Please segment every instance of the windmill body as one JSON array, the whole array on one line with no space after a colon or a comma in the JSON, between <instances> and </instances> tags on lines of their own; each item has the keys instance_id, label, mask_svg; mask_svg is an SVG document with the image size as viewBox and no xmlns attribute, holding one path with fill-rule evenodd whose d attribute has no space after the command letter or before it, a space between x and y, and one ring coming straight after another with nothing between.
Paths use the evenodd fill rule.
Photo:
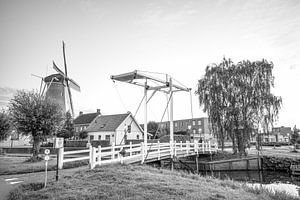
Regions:
<instances>
[{"instance_id":1,"label":"windmill body","mask_svg":"<svg viewBox=\"0 0 300 200\"><path fill-rule=\"evenodd\" d=\"M46 85L47 89L45 93L45 98L50 99L60 106L63 112L65 113L66 111L66 97L65 88L66 86L64 82L64 77L60 74L53 74L44 78L44 81Z\"/></svg>"}]
</instances>

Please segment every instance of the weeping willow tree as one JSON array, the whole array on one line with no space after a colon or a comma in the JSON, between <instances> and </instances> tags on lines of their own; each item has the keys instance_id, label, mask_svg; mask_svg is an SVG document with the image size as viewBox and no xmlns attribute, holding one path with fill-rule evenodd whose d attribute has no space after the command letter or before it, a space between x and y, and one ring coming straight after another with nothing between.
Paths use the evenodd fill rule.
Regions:
<instances>
[{"instance_id":1,"label":"weeping willow tree","mask_svg":"<svg viewBox=\"0 0 300 200\"><path fill-rule=\"evenodd\" d=\"M199 99L200 105L204 107L203 111L207 113L212 126L212 130L217 137L221 144L222 150L224 147L224 142L225 138L230 138L233 144L233 152L245 155L245 149L250 139L250 135L254 129L261 129L268 131L278 116L278 113L282 103L282 98L271 94L271 90L274 86L274 77L272 73L273 64L265 60L252 62L247 60L235 64L229 59L224 58L220 64L214 64L207 67L204 77L198 81L197 92Z\"/></svg>"}]
</instances>

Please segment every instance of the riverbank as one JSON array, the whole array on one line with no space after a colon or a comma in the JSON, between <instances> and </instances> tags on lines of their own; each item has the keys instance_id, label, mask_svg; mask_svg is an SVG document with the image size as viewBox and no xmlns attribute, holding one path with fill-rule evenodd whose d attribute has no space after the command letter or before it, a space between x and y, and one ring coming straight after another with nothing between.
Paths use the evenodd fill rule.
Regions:
<instances>
[{"instance_id":1,"label":"riverbank","mask_svg":"<svg viewBox=\"0 0 300 200\"><path fill-rule=\"evenodd\" d=\"M281 200L286 199L295 200L298 198L290 196L285 193L279 192L272 193L264 189L248 187L244 184L230 180L220 180L213 178L190 174L176 171L172 172L168 170L157 169L149 166L132 165L128 166L115 165L113 166L105 166L91 170L84 170L78 171L73 174L62 177L58 182L52 181L48 184L46 189L43 188L43 183L33 183L21 186L14 190L10 194L10 199L30 199L34 200L39 199L126 199L233 199L249 199Z\"/></svg>"}]
</instances>

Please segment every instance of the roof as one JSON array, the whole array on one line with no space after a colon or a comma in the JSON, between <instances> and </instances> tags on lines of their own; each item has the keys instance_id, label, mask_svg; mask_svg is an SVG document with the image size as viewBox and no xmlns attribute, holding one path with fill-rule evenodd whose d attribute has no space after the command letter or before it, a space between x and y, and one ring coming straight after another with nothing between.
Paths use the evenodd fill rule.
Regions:
<instances>
[{"instance_id":1,"label":"roof","mask_svg":"<svg viewBox=\"0 0 300 200\"><path fill-rule=\"evenodd\" d=\"M115 131L120 125L131 113L127 113L123 114L107 115L100 115L90 124L86 130L88 132L108 131Z\"/></svg>"},{"instance_id":2,"label":"roof","mask_svg":"<svg viewBox=\"0 0 300 200\"><path fill-rule=\"evenodd\" d=\"M95 113L89 113L80 115L76 118L75 119L73 122L75 123L73 124L89 124L99 115L101 114L97 112Z\"/></svg>"}]
</instances>

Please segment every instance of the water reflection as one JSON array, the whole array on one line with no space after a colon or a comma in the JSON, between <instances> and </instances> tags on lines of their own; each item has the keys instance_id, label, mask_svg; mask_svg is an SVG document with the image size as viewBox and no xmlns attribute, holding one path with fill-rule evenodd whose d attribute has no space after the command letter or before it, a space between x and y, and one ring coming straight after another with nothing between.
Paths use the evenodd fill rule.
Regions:
<instances>
[{"instance_id":1,"label":"water reflection","mask_svg":"<svg viewBox=\"0 0 300 200\"><path fill-rule=\"evenodd\" d=\"M219 171L221 172L216 172L210 173L206 172L202 172L203 175L212 175L217 178L224 179L225 179L229 178L234 180L241 181L249 183L250 186L256 187L261 186L273 191L275 190L280 191L285 191L290 194L296 196L300 197L300 177L295 177L291 176L287 173L283 172L263 171L264 172L254 171Z\"/></svg>"}]
</instances>

